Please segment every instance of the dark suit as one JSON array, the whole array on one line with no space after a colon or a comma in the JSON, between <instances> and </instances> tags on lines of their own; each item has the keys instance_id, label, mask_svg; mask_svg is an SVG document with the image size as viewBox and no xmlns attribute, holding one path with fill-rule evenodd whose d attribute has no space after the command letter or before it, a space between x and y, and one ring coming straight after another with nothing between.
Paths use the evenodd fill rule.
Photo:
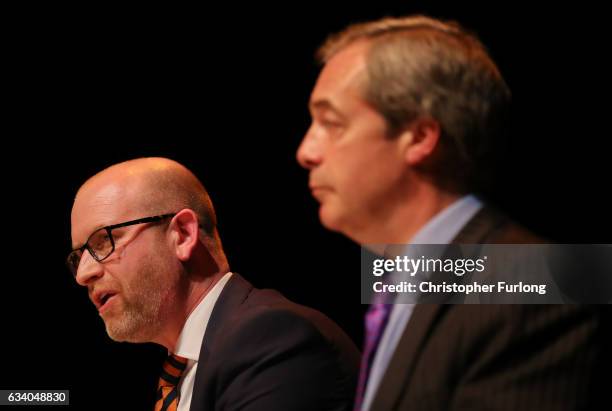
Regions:
<instances>
[{"instance_id":1,"label":"dark suit","mask_svg":"<svg viewBox=\"0 0 612 411\"><path fill-rule=\"evenodd\" d=\"M595 408L595 403L604 393L602 380L597 379L610 363L608 353L610 317L599 306L555 305L446 305L421 304L416 306L376 393L371 407L372 411L407 410L568 410ZM466 226L452 242L467 244L490 243L537 243L542 241L496 212L484 207Z\"/></svg>"},{"instance_id":2,"label":"dark suit","mask_svg":"<svg viewBox=\"0 0 612 411\"><path fill-rule=\"evenodd\" d=\"M246 410L278 411L351 410L359 367L359 352L347 335L334 323L324 315L312 309L292 303L274 290L257 290L240 276L234 273L224 288L215 305L205 333L200 353L190 410Z\"/></svg>"}]
</instances>

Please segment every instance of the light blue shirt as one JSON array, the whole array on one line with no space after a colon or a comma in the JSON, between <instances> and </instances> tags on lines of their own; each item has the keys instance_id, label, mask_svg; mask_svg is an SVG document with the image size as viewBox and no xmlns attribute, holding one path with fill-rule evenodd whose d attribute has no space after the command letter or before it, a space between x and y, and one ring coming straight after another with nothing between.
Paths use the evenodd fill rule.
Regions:
<instances>
[{"instance_id":1,"label":"light blue shirt","mask_svg":"<svg viewBox=\"0 0 612 411\"><path fill-rule=\"evenodd\" d=\"M473 195L466 195L437 214L412 238L411 244L449 244L473 216L482 208L483 204ZM369 410L376 392L400 339L408 323L414 308L414 304L397 304L393 307L372 364L363 401L362 411Z\"/></svg>"}]
</instances>

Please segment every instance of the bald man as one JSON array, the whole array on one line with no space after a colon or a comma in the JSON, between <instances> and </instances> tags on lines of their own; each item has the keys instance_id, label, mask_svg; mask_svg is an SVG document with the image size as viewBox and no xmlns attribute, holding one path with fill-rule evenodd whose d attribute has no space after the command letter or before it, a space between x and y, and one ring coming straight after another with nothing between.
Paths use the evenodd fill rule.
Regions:
<instances>
[{"instance_id":1,"label":"bald man","mask_svg":"<svg viewBox=\"0 0 612 411\"><path fill-rule=\"evenodd\" d=\"M155 410L346 410L351 408L358 370L359 354L353 343L337 325L317 311L292 303L275 291L256 289L238 274L231 272L218 234L214 209L206 190L194 175L183 166L171 160L160 158L147 158L129 161L109 167L91 178L79 189L74 202L71 218L72 251L67 261L78 283L87 288L111 339L136 343L153 342L164 346L169 351L169 358L164 365Z\"/></svg>"}]
</instances>

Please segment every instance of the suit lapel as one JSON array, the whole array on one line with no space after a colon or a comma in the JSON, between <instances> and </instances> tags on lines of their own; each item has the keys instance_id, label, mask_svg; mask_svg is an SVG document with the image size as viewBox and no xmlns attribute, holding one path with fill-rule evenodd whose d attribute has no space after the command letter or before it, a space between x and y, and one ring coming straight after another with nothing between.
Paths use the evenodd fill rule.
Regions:
<instances>
[{"instance_id":1,"label":"suit lapel","mask_svg":"<svg viewBox=\"0 0 612 411\"><path fill-rule=\"evenodd\" d=\"M395 409L402 397L402 393L407 390L415 368L417 358L439 320L452 305L426 304L417 304L400 339L378 388L371 406L372 411L383 410L387 411ZM452 244L477 244L484 243L489 235L505 221L500 214L485 206L468 222L453 240Z\"/></svg>"},{"instance_id":2,"label":"suit lapel","mask_svg":"<svg viewBox=\"0 0 612 411\"><path fill-rule=\"evenodd\" d=\"M215 304L204 335L202 343L195 377L190 410L200 410L204 408L204 390L197 387L205 387L208 383L209 376L205 371L208 360L212 354L210 350L214 343L224 322L238 306L242 304L254 287L237 273L233 273L231 277L228 281Z\"/></svg>"}]
</instances>

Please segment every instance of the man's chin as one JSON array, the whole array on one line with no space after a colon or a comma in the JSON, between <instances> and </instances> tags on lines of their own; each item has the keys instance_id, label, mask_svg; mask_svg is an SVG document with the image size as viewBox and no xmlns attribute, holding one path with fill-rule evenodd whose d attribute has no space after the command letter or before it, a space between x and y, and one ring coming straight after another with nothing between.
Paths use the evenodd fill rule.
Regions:
<instances>
[{"instance_id":1,"label":"man's chin","mask_svg":"<svg viewBox=\"0 0 612 411\"><path fill-rule=\"evenodd\" d=\"M111 318L104 319L105 326L107 334L113 341L120 342L140 343L144 342L148 342L147 335L143 331L143 327L131 322L125 318L119 318L115 316Z\"/></svg>"},{"instance_id":2,"label":"man's chin","mask_svg":"<svg viewBox=\"0 0 612 411\"><path fill-rule=\"evenodd\" d=\"M359 226L354 224L355 220L342 217L347 217L347 213L341 214L339 208L333 208L322 204L319 209L319 219L324 228L337 233L341 234L359 244L364 244L364 238L358 234L360 233Z\"/></svg>"},{"instance_id":3,"label":"man's chin","mask_svg":"<svg viewBox=\"0 0 612 411\"><path fill-rule=\"evenodd\" d=\"M337 232L341 232L340 221L338 214L334 209L327 204L321 203L319 210L319 219L322 225L327 229L331 231Z\"/></svg>"},{"instance_id":4,"label":"man's chin","mask_svg":"<svg viewBox=\"0 0 612 411\"><path fill-rule=\"evenodd\" d=\"M119 342L140 343L149 342L149 340L140 335L136 332L123 330L118 330L107 326L106 329L107 334L112 341Z\"/></svg>"}]
</instances>

